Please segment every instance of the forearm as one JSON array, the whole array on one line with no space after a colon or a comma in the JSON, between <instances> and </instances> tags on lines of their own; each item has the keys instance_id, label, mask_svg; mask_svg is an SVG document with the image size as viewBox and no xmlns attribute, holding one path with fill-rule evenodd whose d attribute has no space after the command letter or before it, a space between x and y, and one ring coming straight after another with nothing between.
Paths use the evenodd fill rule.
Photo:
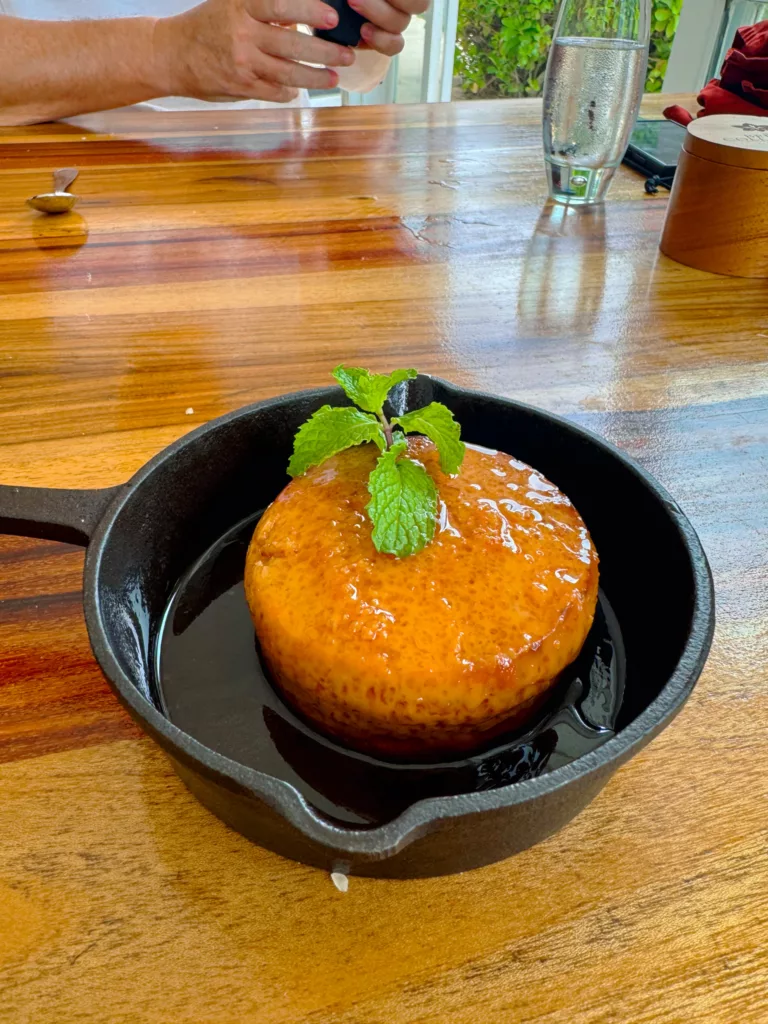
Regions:
<instances>
[{"instance_id":1,"label":"forearm","mask_svg":"<svg viewBox=\"0 0 768 1024\"><path fill-rule=\"evenodd\" d=\"M135 18L69 22L37 21L0 15L0 125L7 126L34 123L132 104L167 94L172 90L165 71L165 62L156 51L155 38L156 18Z\"/></svg>"}]
</instances>

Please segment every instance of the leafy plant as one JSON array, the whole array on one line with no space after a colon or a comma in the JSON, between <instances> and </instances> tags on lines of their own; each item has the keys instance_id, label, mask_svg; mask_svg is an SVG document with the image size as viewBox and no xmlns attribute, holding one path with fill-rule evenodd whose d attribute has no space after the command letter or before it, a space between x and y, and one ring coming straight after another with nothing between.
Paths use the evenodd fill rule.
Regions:
<instances>
[{"instance_id":1,"label":"leafy plant","mask_svg":"<svg viewBox=\"0 0 768 1024\"><path fill-rule=\"evenodd\" d=\"M539 95L542 91L547 59L560 0L460 0L456 50L454 67L464 93L478 97L525 96ZM683 0L653 0L650 51L646 90L653 93L661 90ZM584 15L589 15L590 6L587 2Z\"/></svg>"},{"instance_id":2,"label":"leafy plant","mask_svg":"<svg viewBox=\"0 0 768 1024\"><path fill-rule=\"evenodd\" d=\"M649 92L661 92L674 38L678 26L683 0L654 0L651 27L651 41L648 72L645 89Z\"/></svg>"},{"instance_id":3,"label":"leafy plant","mask_svg":"<svg viewBox=\"0 0 768 1024\"><path fill-rule=\"evenodd\" d=\"M455 71L459 75L463 92L481 97L538 95L543 85L543 77L558 6L557 0L460 0L455 61Z\"/></svg>"},{"instance_id":4,"label":"leafy plant","mask_svg":"<svg viewBox=\"0 0 768 1024\"><path fill-rule=\"evenodd\" d=\"M442 472L451 475L459 472L466 448L460 438L460 427L447 407L435 402L390 420L385 415L384 406L391 388L418 375L414 369L397 370L390 374L373 374L362 368L338 366L332 375L357 408L322 406L300 427L294 439L294 450L288 466L289 476L296 477L343 450L368 442L374 442L381 452L369 477L368 489L372 499L365 508L373 526L372 539L377 551L401 557L418 553L433 539L437 514L437 491L433 480L421 463L408 457L405 433L425 434L436 445Z\"/></svg>"}]
</instances>

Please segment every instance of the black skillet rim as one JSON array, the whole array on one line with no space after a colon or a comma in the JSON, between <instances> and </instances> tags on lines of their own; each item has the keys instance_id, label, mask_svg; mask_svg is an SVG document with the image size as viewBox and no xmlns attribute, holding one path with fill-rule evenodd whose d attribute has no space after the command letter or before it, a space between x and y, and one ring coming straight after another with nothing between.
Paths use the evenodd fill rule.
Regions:
<instances>
[{"instance_id":1,"label":"black skillet rim","mask_svg":"<svg viewBox=\"0 0 768 1024\"><path fill-rule=\"evenodd\" d=\"M428 378L448 391L514 407L543 418L597 446L621 461L653 494L664 507L679 534L691 564L694 584L693 614L686 643L674 670L655 700L623 730L598 748L543 776L478 793L424 798L408 808L388 823L363 830L346 829L324 820L291 784L236 762L210 749L174 725L141 695L113 656L102 621L96 587L102 555L109 542L109 533L130 495L152 474L156 467L211 430L223 424L296 399L328 399L338 392L333 388L311 389L282 395L243 407L203 424L165 448L144 465L117 494L99 522L87 550L85 569L84 608L91 645L105 675L120 697L179 760L194 763L229 780L230 784L258 796L305 836L338 853L372 861L390 857L427 832L441 820L487 812L530 802L615 763L617 767L653 736L676 714L691 692L707 659L714 630L714 590L710 567L697 533L670 494L646 471L615 446L598 435L555 414L518 401L483 392L464 389L436 377Z\"/></svg>"}]
</instances>

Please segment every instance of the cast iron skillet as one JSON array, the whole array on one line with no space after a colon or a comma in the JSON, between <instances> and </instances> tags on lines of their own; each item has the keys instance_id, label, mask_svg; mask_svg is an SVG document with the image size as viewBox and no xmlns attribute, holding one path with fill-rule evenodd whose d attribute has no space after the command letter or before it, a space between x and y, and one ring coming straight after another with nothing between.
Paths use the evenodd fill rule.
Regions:
<instances>
[{"instance_id":1,"label":"cast iron skillet","mask_svg":"<svg viewBox=\"0 0 768 1024\"><path fill-rule=\"evenodd\" d=\"M440 400L453 409L469 442L507 451L542 471L574 501L592 534L601 559L601 584L620 622L626 649L626 685L622 729L601 747L548 774L479 793L434 797L417 802L387 824L365 830L334 825L318 814L290 784L233 761L208 748L169 722L160 711L153 671L153 643L170 594L188 567L229 529L269 503L287 482L285 471L296 429L322 404L346 402L338 388L300 392L250 406L203 425L156 456L125 485L106 490L78 491L0 487L0 531L87 545L84 586L85 617L94 654L121 702L168 754L177 772L200 801L228 824L264 846L304 863L361 874L400 877L446 873L493 862L538 842L560 828L592 800L616 770L668 724L690 694L706 660L714 627L714 598L708 562L692 526L662 487L618 450L596 436L560 418L516 402L466 391L424 375L411 383L406 405L415 407Z\"/></svg>"}]
</instances>

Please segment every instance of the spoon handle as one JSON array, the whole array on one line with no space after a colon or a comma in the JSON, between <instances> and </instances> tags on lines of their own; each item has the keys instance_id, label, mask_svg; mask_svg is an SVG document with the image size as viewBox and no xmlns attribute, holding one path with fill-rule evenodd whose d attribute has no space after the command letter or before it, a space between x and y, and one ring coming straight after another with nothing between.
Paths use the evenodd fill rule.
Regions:
<instances>
[{"instance_id":1,"label":"spoon handle","mask_svg":"<svg viewBox=\"0 0 768 1024\"><path fill-rule=\"evenodd\" d=\"M53 172L54 191L66 192L78 176L79 172L77 168L63 168Z\"/></svg>"}]
</instances>

